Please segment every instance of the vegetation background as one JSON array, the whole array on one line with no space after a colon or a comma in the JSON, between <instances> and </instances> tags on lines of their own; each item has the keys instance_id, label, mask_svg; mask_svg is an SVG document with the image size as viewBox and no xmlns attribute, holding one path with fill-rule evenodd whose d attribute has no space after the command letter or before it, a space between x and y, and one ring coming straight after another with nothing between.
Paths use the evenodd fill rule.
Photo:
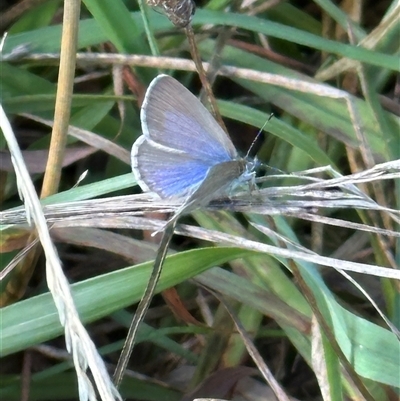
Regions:
<instances>
[{"instance_id":1,"label":"vegetation background","mask_svg":"<svg viewBox=\"0 0 400 401\"><path fill-rule=\"evenodd\" d=\"M398 226L390 213L339 206L316 210L317 222L294 215L267 215L248 208L246 215L201 210L181 221L203 227L175 237L158 288L165 300L156 295L141 332L120 391L125 400L190 400L201 397L241 400L283 400L287 396L302 400L397 400L400 383L400 352L398 331L400 315L398 263L399 255ZM173 75L196 95L201 86L190 60L189 31L172 25L164 13L130 0L101 1L9 0L0 4L0 30L6 34L0 61L0 100L16 137L31 178L43 204L63 270L70 283L78 313L112 375L138 299L142 296L157 248L157 239L149 236L148 214L139 222L128 208L137 211L149 206L145 197L128 197L138 191L130 166L130 147L141 132L139 111L147 86L161 71ZM221 72L213 87L219 108L234 142L244 155L258 131L273 111L257 150L258 159L281 171L294 172L329 165L343 175L365 171L380 163L400 160L399 101L400 1L236 1L199 1L191 25L202 59ZM89 383L95 383L101 398L116 397L104 371L98 379L93 368L102 366L81 329L71 306L61 272L48 267L50 247L25 249L37 236L27 222L18 192L29 180L17 181L5 138L1 136L0 168L1 232L1 265L0 398L6 400L77 400L79 374L80 398L94 394ZM327 256L334 267L370 265L362 274L352 273L353 280L364 288L370 299L351 282L333 269L320 264L267 252L264 244L291 251L308 249L314 255ZM379 180L359 188L383 207L399 209L398 181ZM394 273L381 277L377 266L392 268ZM265 383L268 368L278 382ZM66 349L66 343L73 351L77 373ZM4 133L7 119L3 116L0 123ZM234 321L240 321L245 331L236 328ZM87 363L94 376L84 374ZM78 52L75 69L75 37ZM388 317L386 324L379 311Z\"/></svg>"}]
</instances>

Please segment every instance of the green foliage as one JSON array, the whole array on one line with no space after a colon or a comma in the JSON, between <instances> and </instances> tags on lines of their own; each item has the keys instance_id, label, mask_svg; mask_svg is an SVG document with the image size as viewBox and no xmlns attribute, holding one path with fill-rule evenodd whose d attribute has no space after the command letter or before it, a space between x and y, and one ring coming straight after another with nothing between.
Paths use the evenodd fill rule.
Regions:
<instances>
[{"instance_id":1,"label":"green foliage","mask_svg":"<svg viewBox=\"0 0 400 401\"><path fill-rule=\"evenodd\" d=\"M122 396L146 400L177 400L194 389L189 377L183 387L161 384L177 366L193 368L193 377L207 389L213 387L205 382L216 361L224 368L251 365L241 336L221 324L232 319L216 300L202 297L207 306L199 307L195 300L202 285L222 295L234 308L272 372L284 376L284 388L298 399L307 399L306 392L289 384L298 381L294 360L300 358L314 371L312 395L337 400L358 396L360 382L368 390L370 399L389 401L399 390L399 340L361 294L331 270L300 259L288 258L243 244L240 240L295 250L301 245L324 256L391 268L399 258L398 241L337 226L324 226L291 217L266 216L249 211L245 216L199 211L193 215L199 225L209 230L197 235L198 241L175 242L164 266L157 293L176 285L179 293L191 307L191 312L203 325L174 319L169 309L156 314L155 329L143 325L140 335L140 352L133 354L131 369L159 378L160 382L128 377L121 388ZM231 35L217 55L219 66L231 66L235 71L252 70L257 73L250 78L239 74L217 78L216 91L221 114L236 127L239 122L255 128L242 133L242 138L262 127L273 109L274 116L264 129L266 138L258 157L273 168L290 172L330 165L343 175L400 158L400 121L390 95L395 89L395 73L399 71L398 46L398 7L395 3L372 21L355 22L331 0L316 1L320 8L316 16L287 1L251 16L250 10L226 11L231 2L210 1L197 10L192 22L203 61L212 61L219 46L213 27ZM85 143L100 150L97 154L63 170L60 192L42 200L50 220L66 224L53 230L71 287L81 320L95 333L105 330L95 341L108 347L101 352L114 367L121 344L121 329L129 326L124 309L139 302L148 279L156 249L149 236L144 241L136 229L142 227L127 214L117 214L107 202L95 216L90 213L108 196L121 196L134 191L135 183L126 154L140 133L139 104L145 88L161 69L169 68L161 61L153 67L131 66L127 73L136 85L136 93L120 92L109 63L79 59L75 76L87 78L74 86L70 124L86 132L68 139L68 146ZM50 129L32 120L54 118L56 92L59 87L57 54L61 48L62 29L59 18L63 2L45 1L22 14L9 26L0 67L0 99L24 150L48 149ZM85 0L79 27L78 52L113 54L150 56L142 17L131 1ZM33 280L34 291L26 291L23 299L1 309L0 332L0 355L6 359L45 342L59 348L63 328L52 297L40 275ZM30 229L24 222L15 174L2 172L2 248L1 269L5 268L17 249L24 248ZM69 363L60 362L33 374L30 400L77 398L75 373ZM162 54L186 59L188 47L183 30L174 28L165 15L148 10L149 24ZM398 282L365 274L355 276L372 294L395 327L400 323ZM394 223L383 214L372 215L349 208L325 212L331 217L396 231ZM361 188L383 206L394 209L399 205L398 183L381 182L379 187ZM0 375L0 399L19 399L22 376L13 369ZM335 342L360 380L353 383L333 342ZM329 23L350 33L351 39L325 33ZM7 60L6 56L21 45L26 51L25 56ZM176 74L177 70L168 70L189 86L195 74ZM327 335L314 315L316 310L323 316L332 336ZM71 188L86 168L89 176L76 188ZM261 225L283 237L268 236L255 226ZM216 231L234 236L231 242L212 234ZM21 124L37 135L28 135L23 143ZM42 183L42 173L31 177L39 189ZM283 354L282 361L273 356L276 343ZM221 334L218 352L209 345ZM207 314L219 317L213 324L205 323ZM15 221L6 220L8 212L21 218ZM104 322L111 322L111 333L103 328ZM1 149L7 148L4 137L0 138ZM223 399L231 388L223 394L209 394ZM309 293L296 280L303 279ZM99 203L78 203L98 199ZM118 207L128 206L123 199ZM290 239L290 246L280 239Z\"/></svg>"}]
</instances>

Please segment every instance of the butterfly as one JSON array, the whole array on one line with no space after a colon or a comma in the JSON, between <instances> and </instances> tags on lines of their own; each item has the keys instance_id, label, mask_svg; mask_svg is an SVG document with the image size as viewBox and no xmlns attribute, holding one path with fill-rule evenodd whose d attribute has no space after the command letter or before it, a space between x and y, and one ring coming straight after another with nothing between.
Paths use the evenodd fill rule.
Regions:
<instances>
[{"instance_id":1,"label":"butterfly","mask_svg":"<svg viewBox=\"0 0 400 401\"><path fill-rule=\"evenodd\" d=\"M150 191L156 194L162 199L182 199L182 204L175 213L172 219L205 205L212 199L227 192L236 186L247 181L255 182L254 161L240 157L230 138L219 125L211 114L193 94L175 79L167 75L159 75L151 83L146 93L141 110L141 122L143 134L133 144L131 155L132 169L139 186L146 192Z\"/></svg>"}]
</instances>

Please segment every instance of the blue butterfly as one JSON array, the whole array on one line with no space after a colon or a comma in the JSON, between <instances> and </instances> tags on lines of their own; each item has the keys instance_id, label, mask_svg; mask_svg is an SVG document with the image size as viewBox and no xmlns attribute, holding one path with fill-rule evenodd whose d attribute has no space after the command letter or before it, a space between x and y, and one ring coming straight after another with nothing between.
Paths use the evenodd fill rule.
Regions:
<instances>
[{"instance_id":1,"label":"blue butterfly","mask_svg":"<svg viewBox=\"0 0 400 401\"><path fill-rule=\"evenodd\" d=\"M239 184L250 180L254 182L255 173L253 172L255 163L239 156L231 140L209 112L194 95L175 79L167 75L159 75L151 83L146 93L141 112L141 121L143 133L133 145L131 154L132 168L138 183L143 191L152 191L163 199L182 199L183 203L173 216L178 217L182 212L187 213L208 203L211 199L223 194Z\"/></svg>"}]
</instances>

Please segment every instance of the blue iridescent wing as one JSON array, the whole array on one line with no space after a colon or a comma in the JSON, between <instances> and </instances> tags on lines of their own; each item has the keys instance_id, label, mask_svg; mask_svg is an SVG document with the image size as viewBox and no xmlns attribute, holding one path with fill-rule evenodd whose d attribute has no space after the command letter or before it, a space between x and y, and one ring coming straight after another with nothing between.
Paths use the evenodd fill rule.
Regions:
<instances>
[{"instance_id":1,"label":"blue iridescent wing","mask_svg":"<svg viewBox=\"0 0 400 401\"><path fill-rule=\"evenodd\" d=\"M188 154L179 152L164 148L147 139L143 134L134 144L132 150L132 168L138 183L141 187L143 191L151 191L156 193L162 198L182 197L186 196L196 189L205 178L210 167L209 163L191 158Z\"/></svg>"}]
</instances>

